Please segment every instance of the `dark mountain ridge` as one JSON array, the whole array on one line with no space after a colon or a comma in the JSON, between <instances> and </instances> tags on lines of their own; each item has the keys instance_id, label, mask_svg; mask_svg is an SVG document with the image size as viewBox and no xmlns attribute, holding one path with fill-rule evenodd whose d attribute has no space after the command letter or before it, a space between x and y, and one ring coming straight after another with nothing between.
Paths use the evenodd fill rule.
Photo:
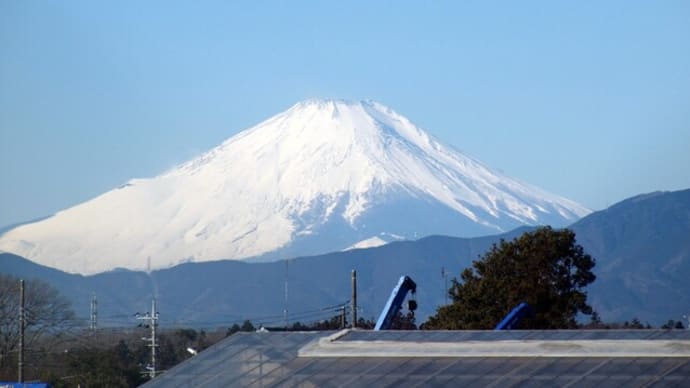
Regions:
<instances>
[{"instance_id":1,"label":"dark mountain ridge","mask_svg":"<svg viewBox=\"0 0 690 388\"><path fill-rule=\"evenodd\" d=\"M322 309L350 300L350 270L357 269L359 315L366 318L376 318L400 275L410 275L418 284L418 322L422 321L446 300L446 290L451 280L494 243L517 236L532 228L520 228L506 234L468 239L443 236L432 236L413 241L401 241L374 248L359 249L269 263L252 263L229 261L184 264L154 272L113 271L90 276L73 275L38 265L11 254L0 254L1 272L25 278L39 278L51 283L70 299L80 317L87 317L91 294L97 294L102 325L124 325L136 323L132 316L135 312L149 311L152 295L158 295L162 324L185 326L226 326L246 319L275 326L284 322L284 309L288 310L288 320L306 322L335 315L335 309ZM590 215L570 226L576 233L578 241L597 261L595 269L598 278L589 288L590 302L606 322L630 320L636 318L657 326L669 319L679 320L690 311L690 227L690 190L672 192L659 192L637 196ZM442 268L449 276L442 278Z\"/></svg>"},{"instance_id":2,"label":"dark mountain ridge","mask_svg":"<svg viewBox=\"0 0 690 388\"><path fill-rule=\"evenodd\" d=\"M690 189L672 192L657 192L629 198L602 211L596 212L571 225L577 236L578 242L597 259L596 273L598 277L590 289L591 301L603 316L626 321L634 317L658 323L671 319L679 320L690 312L690 228Z\"/></svg>"}]
</instances>

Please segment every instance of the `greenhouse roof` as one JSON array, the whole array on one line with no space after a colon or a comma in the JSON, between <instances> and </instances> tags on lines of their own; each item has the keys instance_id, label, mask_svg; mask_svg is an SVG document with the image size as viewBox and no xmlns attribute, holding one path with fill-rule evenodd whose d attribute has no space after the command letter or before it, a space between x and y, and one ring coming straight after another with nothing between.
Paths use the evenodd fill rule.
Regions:
<instances>
[{"instance_id":1,"label":"greenhouse roof","mask_svg":"<svg viewBox=\"0 0 690 388\"><path fill-rule=\"evenodd\" d=\"M340 332L274 332L236 333L147 383L146 387L302 386L309 387L340 386L472 386L505 385L601 387L616 386L690 386L690 330L595 330L519 331L377 331L344 330Z\"/></svg>"}]
</instances>

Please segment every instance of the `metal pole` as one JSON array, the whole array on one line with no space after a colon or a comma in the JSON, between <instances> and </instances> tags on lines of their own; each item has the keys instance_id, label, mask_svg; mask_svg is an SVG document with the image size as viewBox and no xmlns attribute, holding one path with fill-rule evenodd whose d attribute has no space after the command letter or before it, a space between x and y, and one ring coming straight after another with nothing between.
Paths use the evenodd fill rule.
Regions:
<instances>
[{"instance_id":1,"label":"metal pole","mask_svg":"<svg viewBox=\"0 0 690 388\"><path fill-rule=\"evenodd\" d=\"M20 281L20 295L19 318L20 329L19 344L18 367L18 382L23 384L24 380L24 375L23 371L24 367L24 345L25 323L25 298L24 281L22 278Z\"/></svg>"},{"instance_id":2,"label":"metal pole","mask_svg":"<svg viewBox=\"0 0 690 388\"><path fill-rule=\"evenodd\" d=\"M352 295L351 302L352 306L351 310L352 318L352 325L351 323L352 328L356 328L357 322L357 285L356 272L353 268L352 273Z\"/></svg>"},{"instance_id":3,"label":"metal pole","mask_svg":"<svg viewBox=\"0 0 690 388\"><path fill-rule=\"evenodd\" d=\"M152 366L151 377L154 378L156 377L156 371L157 367L156 362L156 346L157 348L156 339L157 314L156 309L156 300L155 297L152 301L151 331L151 345L152 351L151 349Z\"/></svg>"},{"instance_id":4,"label":"metal pole","mask_svg":"<svg viewBox=\"0 0 690 388\"><path fill-rule=\"evenodd\" d=\"M92 294L90 313L90 329L92 333L94 336L97 328L97 298L95 293Z\"/></svg>"},{"instance_id":5,"label":"metal pole","mask_svg":"<svg viewBox=\"0 0 690 388\"><path fill-rule=\"evenodd\" d=\"M447 283L448 274L446 272L444 267L442 267L442 276L444 284L444 293L445 305L448 305L449 302L448 301L449 292L448 288Z\"/></svg>"}]
</instances>

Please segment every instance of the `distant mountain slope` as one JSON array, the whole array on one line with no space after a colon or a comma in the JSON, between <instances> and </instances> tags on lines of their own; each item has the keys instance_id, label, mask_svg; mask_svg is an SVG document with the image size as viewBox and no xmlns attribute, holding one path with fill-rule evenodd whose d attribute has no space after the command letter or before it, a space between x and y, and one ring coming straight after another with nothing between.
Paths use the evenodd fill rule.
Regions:
<instances>
[{"instance_id":1,"label":"distant mountain slope","mask_svg":"<svg viewBox=\"0 0 690 388\"><path fill-rule=\"evenodd\" d=\"M120 270L89 276L67 273L34 263L17 255L6 253L0 253L0 272L23 278L27 280L36 279L44 280L59 290L72 304L73 308L86 324L89 313L91 297L95 294L98 299L101 316L101 324L112 326L126 324L136 311L146 311L150 310L152 283L147 273Z\"/></svg>"},{"instance_id":2,"label":"distant mountain slope","mask_svg":"<svg viewBox=\"0 0 690 388\"><path fill-rule=\"evenodd\" d=\"M598 278L591 288L592 300L603 315L623 319L637 317L643 320L673 319L680 320L682 316L690 314L690 189L672 192L658 192L637 196L618 203L605 210L593 213L572 225L578 240L597 260L596 271Z\"/></svg>"},{"instance_id":3,"label":"distant mountain slope","mask_svg":"<svg viewBox=\"0 0 690 388\"><path fill-rule=\"evenodd\" d=\"M159 296L159 306L163 324L220 326L250 318L255 321L275 325L283 322L286 262L250 263L235 261L224 261L183 264L169 269L153 271L150 276L143 272L117 271L88 276L68 274L38 265L11 254L0 254L0 271L27 278L41 278L54 285L71 300L79 316L88 317L88 309L92 293L97 294L99 311L102 317L128 317L133 324L132 313L139 311L148 311L155 288ZM447 282L480 255L501 238L512 239L528 229L519 229L503 235L468 239L439 236L433 236L414 241L394 242L381 247L353 250L291 260L287 263L288 305L291 321L304 321L333 314L319 309L349 300L352 268L358 271L358 297L361 317L376 318L400 276L404 274L412 276L418 284L419 317L425 317L435 311L435 307L445 301L445 283L441 276L442 267L448 272ZM103 324L123 323L122 318L107 321Z\"/></svg>"},{"instance_id":4,"label":"distant mountain slope","mask_svg":"<svg viewBox=\"0 0 690 388\"><path fill-rule=\"evenodd\" d=\"M338 100L311 100L300 103L252 128L239 133L203 155L152 179L135 179L118 188L38 222L20 226L0 236L0 249L20 255L41 264L75 273L90 274L118 268L145 269L149 262L154 270L186 262L257 258L264 260L308 255L340 250L385 233L412 239L434 234L474 236L498 233L524 225L549 224L562 227L590 212L578 204L492 170L480 162L445 145L390 108L375 102L353 102Z\"/></svg>"},{"instance_id":5,"label":"distant mountain slope","mask_svg":"<svg viewBox=\"0 0 690 388\"><path fill-rule=\"evenodd\" d=\"M572 225L579 243L597 260L597 279L589 288L590 301L606 322L639 319L657 326L671 319L678 320L690 310L690 190L656 193L635 197L593 214ZM0 271L28 278L42 278L52 283L71 299L82 317L87 317L91 293L95 292L99 299L99 310L103 317L113 316L126 317L109 323L134 324L131 314L137 311L148 311L153 293L157 290L163 324L221 326L249 318L256 322L274 325L283 323L286 270L286 262L254 263L227 261L187 264L152 272L151 276L141 272L116 271L90 276L72 275L37 265L11 254L0 254ZM457 276L494 243L504 239L511 239L530 229L522 228L503 235L468 239L438 236L433 236L414 241L394 242L377 248L359 249L291 260L287 263L289 321L308 321L334 313L319 309L346 301L350 296L350 270L358 270L360 316L373 319L378 315L400 275L410 275L418 284L419 319L423 320L445 301L445 292L452 276ZM450 274L447 284L441 276L442 267Z\"/></svg>"}]
</instances>

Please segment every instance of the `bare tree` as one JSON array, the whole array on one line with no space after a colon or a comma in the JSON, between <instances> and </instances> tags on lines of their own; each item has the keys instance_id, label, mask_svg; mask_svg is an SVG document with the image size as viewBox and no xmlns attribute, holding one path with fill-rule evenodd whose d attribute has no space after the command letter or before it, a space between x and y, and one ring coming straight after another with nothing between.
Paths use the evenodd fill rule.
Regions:
<instances>
[{"instance_id":1,"label":"bare tree","mask_svg":"<svg viewBox=\"0 0 690 388\"><path fill-rule=\"evenodd\" d=\"M44 281L38 280L30 280L25 282L25 348L30 349L39 338L66 331L76 323L75 315L68 301L54 288ZM8 275L0 274L0 370L5 368L16 356L10 357L11 354L17 351L20 333L19 316L19 279Z\"/></svg>"}]
</instances>

